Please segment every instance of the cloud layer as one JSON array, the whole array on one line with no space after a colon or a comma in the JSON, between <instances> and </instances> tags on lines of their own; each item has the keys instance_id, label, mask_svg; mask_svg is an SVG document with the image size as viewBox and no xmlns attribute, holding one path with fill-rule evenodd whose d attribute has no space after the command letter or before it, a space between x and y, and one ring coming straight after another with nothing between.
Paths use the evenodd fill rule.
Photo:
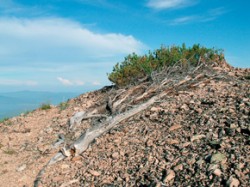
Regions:
<instances>
[{"instance_id":1,"label":"cloud layer","mask_svg":"<svg viewBox=\"0 0 250 187\"><path fill-rule=\"evenodd\" d=\"M47 57L55 59L65 59L63 57L73 57L73 59L84 56L93 57L101 57L114 56L118 54L125 54L133 52L138 52L143 48L143 44L130 35L126 36L118 33L110 33L104 34L100 33L96 33L85 28L81 25L79 23L68 20L56 18L38 19L31 20L29 19L0 18L0 53L1 57L9 57L12 55L22 55L23 58L35 57L37 59L43 59Z\"/></svg>"},{"instance_id":2,"label":"cloud layer","mask_svg":"<svg viewBox=\"0 0 250 187\"><path fill-rule=\"evenodd\" d=\"M148 7L155 9L162 9L177 8L189 6L196 4L198 2L195 0L149 0L147 4Z\"/></svg>"},{"instance_id":3,"label":"cloud layer","mask_svg":"<svg viewBox=\"0 0 250 187\"><path fill-rule=\"evenodd\" d=\"M85 84L83 81L79 80L74 80L74 81L60 77L57 77L57 80L65 86L81 86Z\"/></svg>"},{"instance_id":4,"label":"cloud layer","mask_svg":"<svg viewBox=\"0 0 250 187\"><path fill-rule=\"evenodd\" d=\"M177 18L171 21L170 20L170 25L180 25L192 23L208 22L216 19L220 16L226 13L227 11L224 7L221 7L213 9L207 11L200 15L191 15L180 17Z\"/></svg>"},{"instance_id":5,"label":"cloud layer","mask_svg":"<svg viewBox=\"0 0 250 187\"><path fill-rule=\"evenodd\" d=\"M3 86L9 85L16 86L36 86L39 84L35 81L31 80L21 81L23 80L8 79L0 79L0 85Z\"/></svg>"},{"instance_id":6,"label":"cloud layer","mask_svg":"<svg viewBox=\"0 0 250 187\"><path fill-rule=\"evenodd\" d=\"M132 36L118 33L98 33L86 28L80 23L70 20L58 18L27 19L4 17L0 17L0 68L7 71L5 76L11 77L12 81L6 81L5 85L10 85L26 83L30 79L38 84L54 81L54 84L81 86L86 82L93 85L93 81L100 81L100 77L106 77L106 73L111 71L113 65L117 62L119 58L133 52L140 53L145 48L144 44ZM71 80L63 78L66 74ZM95 68L95 72L93 75L93 68ZM21 82L15 81L16 80L21 80ZM46 71L46 75L42 73Z\"/></svg>"}]
</instances>

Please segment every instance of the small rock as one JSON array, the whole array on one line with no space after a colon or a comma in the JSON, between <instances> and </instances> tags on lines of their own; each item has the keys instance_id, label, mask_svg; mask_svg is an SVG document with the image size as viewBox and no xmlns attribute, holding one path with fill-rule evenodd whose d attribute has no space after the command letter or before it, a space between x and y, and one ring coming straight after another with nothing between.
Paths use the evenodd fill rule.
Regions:
<instances>
[{"instance_id":1,"label":"small rock","mask_svg":"<svg viewBox=\"0 0 250 187\"><path fill-rule=\"evenodd\" d=\"M230 187L238 187L240 184L239 180L231 176L227 182L227 185Z\"/></svg>"},{"instance_id":2,"label":"small rock","mask_svg":"<svg viewBox=\"0 0 250 187\"><path fill-rule=\"evenodd\" d=\"M180 108L184 110L184 111L188 111L189 109L188 105L186 104L185 104L180 107Z\"/></svg>"},{"instance_id":3,"label":"small rock","mask_svg":"<svg viewBox=\"0 0 250 187\"><path fill-rule=\"evenodd\" d=\"M178 129L181 128L181 125L177 124L172 126L169 128L169 131L173 131Z\"/></svg>"},{"instance_id":4,"label":"small rock","mask_svg":"<svg viewBox=\"0 0 250 187\"><path fill-rule=\"evenodd\" d=\"M155 186L156 187L161 187L162 186L160 182L157 182Z\"/></svg>"},{"instance_id":5,"label":"small rock","mask_svg":"<svg viewBox=\"0 0 250 187\"><path fill-rule=\"evenodd\" d=\"M150 138L146 143L146 144L148 147L153 146L154 143L153 142Z\"/></svg>"},{"instance_id":6,"label":"small rock","mask_svg":"<svg viewBox=\"0 0 250 187\"><path fill-rule=\"evenodd\" d=\"M80 161L82 158L81 156L75 156L77 157L73 157L72 160L74 162Z\"/></svg>"},{"instance_id":7,"label":"small rock","mask_svg":"<svg viewBox=\"0 0 250 187\"><path fill-rule=\"evenodd\" d=\"M196 112L200 114L201 114L203 110L200 108L198 108L194 110L196 111Z\"/></svg>"},{"instance_id":8,"label":"small rock","mask_svg":"<svg viewBox=\"0 0 250 187\"><path fill-rule=\"evenodd\" d=\"M219 165L215 164L210 164L208 168L208 171L213 171L219 168Z\"/></svg>"},{"instance_id":9,"label":"small rock","mask_svg":"<svg viewBox=\"0 0 250 187\"><path fill-rule=\"evenodd\" d=\"M66 169L70 168L70 166L66 164L62 164L61 167L61 169L65 170Z\"/></svg>"},{"instance_id":10,"label":"small rock","mask_svg":"<svg viewBox=\"0 0 250 187\"><path fill-rule=\"evenodd\" d=\"M182 147L184 147L184 148L190 145L190 142L187 142L183 144Z\"/></svg>"},{"instance_id":11,"label":"small rock","mask_svg":"<svg viewBox=\"0 0 250 187\"><path fill-rule=\"evenodd\" d=\"M171 145L175 144L179 144L179 141L176 139L171 139L166 142Z\"/></svg>"},{"instance_id":12,"label":"small rock","mask_svg":"<svg viewBox=\"0 0 250 187\"><path fill-rule=\"evenodd\" d=\"M149 110L152 112L159 112L164 109L161 108L159 107L153 107Z\"/></svg>"},{"instance_id":13,"label":"small rock","mask_svg":"<svg viewBox=\"0 0 250 187\"><path fill-rule=\"evenodd\" d=\"M157 120L158 118L158 114L156 113L154 113L149 116L150 120Z\"/></svg>"},{"instance_id":14,"label":"small rock","mask_svg":"<svg viewBox=\"0 0 250 187\"><path fill-rule=\"evenodd\" d=\"M89 170L89 173L94 176L100 176L100 173L96 171L92 170Z\"/></svg>"},{"instance_id":15,"label":"small rock","mask_svg":"<svg viewBox=\"0 0 250 187\"><path fill-rule=\"evenodd\" d=\"M175 172L172 170L168 170L167 172L167 176L165 177L163 181L164 183L168 183L175 178Z\"/></svg>"},{"instance_id":16,"label":"small rock","mask_svg":"<svg viewBox=\"0 0 250 187\"><path fill-rule=\"evenodd\" d=\"M204 160L201 159L196 162L198 165L201 165L205 163Z\"/></svg>"},{"instance_id":17,"label":"small rock","mask_svg":"<svg viewBox=\"0 0 250 187\"><path fill-rule=\"evenodd\" d=\"M192 142L206 137L206 136L202 134L203 135L194 135L191 139Z\"/></svg>"},{"instance_id":18,"label":"small rock","mask_svg":"<svg viewBox=\"0 0 250 187\"><path fill-rule=\"evenodd\" d=\"M219 152L217 153L212 155L211 159L211 163L225 163L227 159L225 155Z\"/></svg>"},{"instance_id":19,"label":"small rock","mask_svg":"<svg viewBox=\"0 0 250 187\"><path fill-rule=\"evenodd\" d=\"M53 132L53 128L49 127L45 129L45 131L47 134L51 134Z\"/></svg>"},{"instance_id":20,"label":"small rock","mask_svg":"<svg viewBox=\"0 0 250 187\"><path fill-rule=\"evenodd\" d=\"M245 163L242 162L238 164L238 168L241 169L243 169L245 167Z\"/></svg>"},{"instance_id":21,"label":"small rock","mask_svg":"<svg viewBox=\"0 0 250 187\"><path fill-rule=\"evenodd\" d=\"M20 172L26 169L27 165L25 164L24 164L20 166L15 170L18 172Z\"/></svg>"},{"instance_id":22,"label":"small rock","mask_svg":"<svg viewBox=\"0 0 250 187\"><path fill-rule=\"evenodd\" d=\"M183 170L183 166L184 165L180 164L174 167L175 172L176 171L180 171L178 170L182 171Z\"/></svg>"},{"instance_id":23,"label":"small rock","mask_svg":"<svg viewBox=\"0 0 250 187\"><path fill-rule=\"evenodd\" d=\"M237 125L235 124L230 124L230 128L232 129L236 129L237 127Z\"/></svg>"},{"instance_id":24,"label":"small rock","mask_svg":"<svg viewBox=\"0 0 250 187\"><path fill-rule=\"evenodd\" d=\"M215 175L219 177L220 177L222 173L220 169L218 169L218 168L214 170L213 173Z\"/></svg>"},{"instance_id":25,"label":"small rock","mask_svg":"<svg viewBox=\"0 0 250 187\"><path fill-rule=\"evenodd\" d=\"M119 154L120 153L116 152L112 154L112 158L114 159L118 159L119 158Z\"/></svg>"}]
</instances>

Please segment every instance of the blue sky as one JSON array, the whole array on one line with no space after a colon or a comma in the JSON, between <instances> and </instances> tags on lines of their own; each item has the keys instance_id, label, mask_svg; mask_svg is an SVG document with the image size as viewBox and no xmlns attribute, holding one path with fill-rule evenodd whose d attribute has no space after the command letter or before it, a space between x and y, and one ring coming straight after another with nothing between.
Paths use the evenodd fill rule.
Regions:
<instances>
[{"instance_id":1,"label":"blue sky","mask_svg":"<svg viewBox=\"0 0 250 187\"><path fill-rule=\"evenodd\" d=\"M250 55L250 1L244 0L239 1L233 0L131 0L0 0L0 92L8 91L29 90L56 91L80 91L110 84L107 78L107 73L111 71L114 64L123 60L126 55L133 52L143 54L160 47L162 45L178 45L184 42L189 46L198 43L205 46L225 49L226 60L232 65L239 67L250 67L249 59Z\"/></svg>"}]
</instances>

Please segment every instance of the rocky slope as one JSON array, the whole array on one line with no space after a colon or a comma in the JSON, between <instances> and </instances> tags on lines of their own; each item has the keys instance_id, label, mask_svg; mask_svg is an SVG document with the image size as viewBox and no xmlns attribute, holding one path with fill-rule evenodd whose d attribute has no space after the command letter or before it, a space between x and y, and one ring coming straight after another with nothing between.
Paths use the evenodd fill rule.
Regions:
<instances>
[{"instance_id":1,"label":"rocky slope","mask_svg":"<svg viewBox=\"0 0 250 187\"><path fill-rule=\"evenodd\" d=\"M109 115L110 111L106 108L109 98L120 98L120 102L114 115L118 115L144 102L159 93L167 94L145 110L121 122L118 126L96 139L91 145L81 156L69 157L62 161L48 167L41 179L40 186L158 186L228 186L232 187L245 186L250 186L250 97L250 69L235 69L225 63L219 64L207 65L199 68L185 71L177 68L164 71L160 74L155 75L152 80L145 80L139 84L121 89L113 87L105 87L94 92L87 93L69 101L66 107L53 107L48 110L38 109L28 114L13 118L0 124L0 186L33 186L38 173L43 167L64 145L72 143L89 127L102 122L102 119L90 119L84 120L73 130L69 130L69 120L75 113L95 109L99 113ZM64 138L64 144L58 144Z\"/></svg>"}]
</instances>

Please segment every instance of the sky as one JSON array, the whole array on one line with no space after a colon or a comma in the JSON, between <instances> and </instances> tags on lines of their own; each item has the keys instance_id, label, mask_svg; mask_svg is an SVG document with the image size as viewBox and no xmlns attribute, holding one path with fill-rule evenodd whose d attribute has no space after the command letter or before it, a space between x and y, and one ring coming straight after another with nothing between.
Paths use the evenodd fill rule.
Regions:
<instances>
[{"instance_id":1,"label":"sky","mask_svg":"<svg viewBox=\"0 0 250 187\"><path fill-rule=\"evenodd\" d=\"M78 91L102 87L111 84L108 80L107 75L116 63L123 61L124 57L133 52L141 55L158 48L162 45L168 46L186 43L187 47L197 43L207 47L213 47L224 50L227 61L232 65L238 67L250 67L249 59L250 55L250 1L246 0L130 0L0 0L0 92L28 90L45 91Z\"/></svg>"}]
</instances>

